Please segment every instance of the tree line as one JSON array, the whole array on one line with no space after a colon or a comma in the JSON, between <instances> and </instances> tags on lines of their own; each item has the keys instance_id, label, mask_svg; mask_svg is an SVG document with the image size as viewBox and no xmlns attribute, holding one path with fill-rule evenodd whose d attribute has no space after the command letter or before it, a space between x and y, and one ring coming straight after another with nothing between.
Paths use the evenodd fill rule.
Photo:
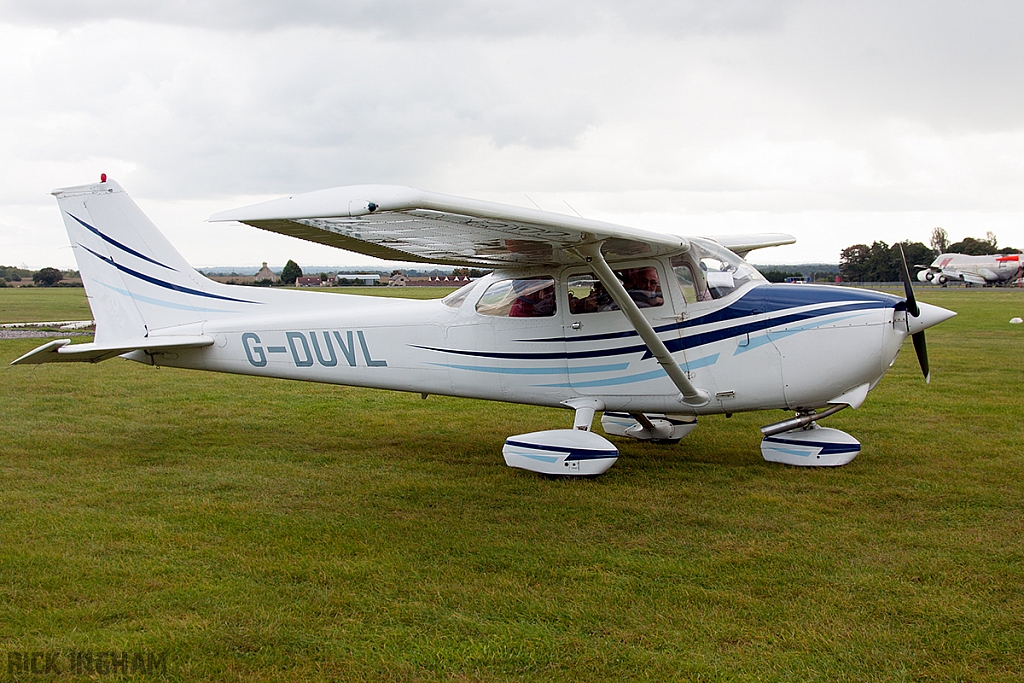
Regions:
<instances>
[{"instance_id":1,"label":"tree line","mask_svg":"<svg viewBox=\"0 0 1024 683\"><path fill-rule=\"evenodd\" d=\"M941 228L934 228L929 246L920 242L904 241L890 246L883 241L875 241L871 245L855 244L841 250L839 270L842 280L849 282L893 282L901 280L901 259L899 246L902 245L909 268L926 267L941 253L956 253L972 255L986 255L998 253L1018 253L1018 249L1010 247L999 248L995 234L989 231L984 239L968 237L959 242L951 243L945 230Z\"/></svg>"}]
</instances>

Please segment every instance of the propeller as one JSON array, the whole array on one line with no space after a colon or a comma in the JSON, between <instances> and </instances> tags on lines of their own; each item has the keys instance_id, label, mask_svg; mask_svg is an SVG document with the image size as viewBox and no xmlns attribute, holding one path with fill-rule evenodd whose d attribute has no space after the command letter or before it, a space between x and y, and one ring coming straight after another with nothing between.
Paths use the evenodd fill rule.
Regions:
<instances>
[{"instance_id":1,"label":"propeller","mask_svg":"<svg viewBox=\"0 0 1024 683\"><path fill-rule=\"evenodd\" d=\"M905 255L902 244L898 244L901 255L901 276L903 281L906 297L906 308L908 315L918 318L921 314L913 289ZM912 334L912 339L917 357L927 383L930 383L930 372L924 330Z\"/></svg>"}]
</instances>

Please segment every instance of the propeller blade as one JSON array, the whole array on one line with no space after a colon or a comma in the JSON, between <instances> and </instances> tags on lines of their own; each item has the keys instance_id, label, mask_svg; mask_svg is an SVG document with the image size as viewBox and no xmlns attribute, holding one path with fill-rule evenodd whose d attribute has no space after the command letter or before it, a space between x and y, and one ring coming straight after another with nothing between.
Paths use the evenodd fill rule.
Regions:
<instances>
[{"instance_id":1,"label":"propeller blade","mask_svg":"<svg viewBox=\"0 0 1024 683\"><path fill-rule=\"evenodd\" d=\"M901 275L905 289L907 314L915 318L920 317L921 311L916 300L912 285L905 255L902 244L897 243L901 254ZM924 330L911 335L916 354L926 382L930 384L930 372Z\"/></svg>"},{"instance_id":2,"label":"propeller blade","mask_svg":"<svg viewBox=\"0 0 1024 683\"><path fill-rule=\"evenodd\" d=\"M901 275L903 282L906 296L907 310L910 315L916 318L921 314L914 294L906 259L902 244L898 243L901 256ZM924 340L922 336L921 344L923 349ZM921 356L920 350L918 355Z\"/></svg>"},{"instance_id":3,"label":"propeller blade","mask_svg":"<svg viewBox=\"0 0 1024 683\"><path fill-rule=\"evenodd\" d=\"M924 331L922 331L912 335L912 339L919 363L925 377L926 383L930 383L930 372L925 337Z\"/></svg>"}]
</instances>

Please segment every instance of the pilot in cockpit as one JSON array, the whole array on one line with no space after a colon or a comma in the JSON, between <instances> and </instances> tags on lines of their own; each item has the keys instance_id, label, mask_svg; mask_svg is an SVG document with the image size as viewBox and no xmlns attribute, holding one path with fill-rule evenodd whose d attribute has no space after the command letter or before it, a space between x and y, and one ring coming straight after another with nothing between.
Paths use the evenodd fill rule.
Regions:
<instances>
[{"instance_id":1,"label":"pilot in cockpit","mask_svg":"<svg viewBox=\"0 0 1024 683\"><path fill-rule=\"evenodd\" d=\"M622 271L625 289L639 308L655 307L663 305L664 300L657 272L654 267L642 267L629 269Z\"/></svg>"}]
</instances>

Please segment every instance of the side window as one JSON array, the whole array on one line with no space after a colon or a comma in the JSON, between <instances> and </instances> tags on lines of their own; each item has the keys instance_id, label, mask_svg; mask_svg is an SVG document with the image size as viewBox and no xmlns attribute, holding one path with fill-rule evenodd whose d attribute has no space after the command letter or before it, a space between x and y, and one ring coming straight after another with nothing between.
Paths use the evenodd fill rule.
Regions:
<instances>
[{"instance_id":1,"label":"side window","mask_svg":"<svg viewBox=\"0 0 1024 683\"><path fill-rule=\"evenodd\" d=\"M442 303L447 306L454 308L459 308L472 290L475 284L474 282L470 282L442 299Z\"/></svg>"},{"instance_id":2,"label":"side window","mask_svg":"<svg viewBox=\"0 0 1024 683\"><path fill-rule=\"evenodd\" d=\"M618 310L617 305L594 274L585 273L570 276L568 282L570 312L576 314ZM653 265L635 268L617 269L615 273L630 296L639 308L649 308L663 306L664 300L657 270Z\"/></svg>"},{"instance_id":3,"label":"side window","mask_svg":"<svg viewBox=\"0 0 1024 683\"><path fill-rule=\"evenodd\" d=\"M690 303L711 300L712 296L707 287L707 281L704 276L705 272L702 268L696 270L699 275L695 278L695 270L691 262L684 254L672 259L672 266L680 289L686 302Z\"/></svg>"},{"instance_id":4,"label":"side window","mask_svg":"<svg viewBox=\"0 0 1024 683\"><path fill-rule=\"evenodd\" d=\"M692 303L695 301L706 301L712 297L707 295L702 297L697 295L697 287L693 280L693 270L686 262L678 265L673 260L672 268L676 275L676 280L679 284L679 289L683 294L683 299L688 303Z\"/></svg>"},{"instance_id":5,"label":"side window","mask_svg":"<svg viewBox=\"0 0 1024 683\"><path fill-rule=\"evenodd\" d=\"M483 315L502 317L550 317L556 313L554 280L551 278L506 279L491 284L476 304L476 311Z\"/></svg>"}]
</instances>

